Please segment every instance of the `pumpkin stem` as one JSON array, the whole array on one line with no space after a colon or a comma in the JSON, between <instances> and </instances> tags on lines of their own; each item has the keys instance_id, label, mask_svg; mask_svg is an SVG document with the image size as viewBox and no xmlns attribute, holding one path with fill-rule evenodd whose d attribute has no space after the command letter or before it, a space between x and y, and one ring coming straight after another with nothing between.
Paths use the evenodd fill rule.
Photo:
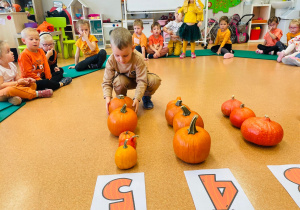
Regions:
<instances>
[{"instance_id":1,"label":"pumpkin stem","mask_svg":"<svg viewBox=\"0 0 300 210\"><path fill-rule=\"evenodd\" d=\"M127 112L126 108L127 106L128 105L124 104L120 111L122 112L120 113L126 113Z\"/></svg>"},{"instance_id":2,"label":"pumpkin stem","mask_svg":"<svg viewBox=\"0 0 300 210\"><path fill-rule=\"evenodd\" d=\"M235 96L233 94L232 97L231 97L233 101L235 98Z\"/></svg>"},{"instance_id":3,"label":"pumpkin stem","mask_svg":"<svg viewBox=\"0 0 300 210\"><path fill-rule=\"evenodd\" d=\"M193 134L193 135L197 133L198 132L196 128L196 122L198 118L198 115L195 115L192 120L190 124L190 126L188 130L188 134Z\"/></svg>"},{"instance_id":4,"label":"pumpkin stem","mask_svg":"<svg viewBox=\"0 0 300 210\"><path fill-rule=\"evenodd\" d=\"M175 105L178 106L182 106L182 100L178 100Z\"/></svg>"},{"instance_id":5,"label":"pumpkin stem","mask_svg":"<svg viewBox=\"0 0 300 210\"><path fill-rule=\"evenodd\" d=\"M133 139L136 137L139 137L139 135L135 135L130 138Z\"/></svg>"},{"instance_id":6,"label":"pumpkin stem","mask_svg":"<svg viewBox=\"0 0 300 210\"><path fill-rule=\"evenodd\" d=\"M181 109L183 110L183 114L184 116L188 116L192 113L184 106L181 106Z\"/></svg>"},{"instance_id":7,"label":"pumpkin stem","mask_svg":"<svg viewBox=\"0 0 300 210\"><path fill-rule=\"evenodd\" d=\"M127 136L128 132L128 131L126 131L125 133Z\"/></svg>"},{"instance_id":8,"label":"pumpkin stem","mask_svg":"<svg viewBox=\"0 0 300 210\"><path fill-rule=\"evenodd\" d=\"M123 95L117 95L117 98L120 99L124 99L126 97Z\"/></svg>"},{"instance_id":9,"label":"pumpkin stem","mask_svg":"<svg viewBox=\"0 0 300 210\"><path fill-rule=\"evenodd\" d=\"M240 108L244 108L244 106L246 105L242 104L241 103Z\"/></svg>"},{"instance_id":10,"label":"pumpkin stem","mask_svg":"<svg viewBox=\"0 0 300 210\"><path fill-rule=\"evenodd\" d=\"M127 144L128 140L127 138L124 143L124 144L123 148L126 149L128 148Z\"/></svg>"},{"instance_id":11,"label":"pumpkin stem","mask_svg":"<svg viewBox=\"0 0 300 210\"><path fill-rule=\"evenodd\" d=\"M269 118L268 115L265 115L265 118Z\"/></svg>"},{"instance_id":12,"label":"pumpkin stem","mask_svg":"<svg viewBox=\"0 0 300 210\"><path fill-rule=\"evenodd\" d=\"M271 121L268 115L265 115L265 120L266 120L270 122Z\"/></svg>"}]
</instances>

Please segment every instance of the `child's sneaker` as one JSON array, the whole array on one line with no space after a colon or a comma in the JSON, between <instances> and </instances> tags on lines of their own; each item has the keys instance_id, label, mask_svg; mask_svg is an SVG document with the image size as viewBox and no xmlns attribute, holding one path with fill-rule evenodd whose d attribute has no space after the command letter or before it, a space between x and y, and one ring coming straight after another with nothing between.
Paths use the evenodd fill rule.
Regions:
<instances>
[{"instance_id":1,"label":"child's sneaker","mask_svg":"<svg viewBox=\"0 0 300 210\"><path fill-rule=\"evenodd\" d=\"M153 109L154 106L152 101L151 100L151 96L143 96L142 99L143 103L143 107L146 109Z\"/></svg>"},{"instance_id":2,"label":"child's sneaker","mask_svg":"<svg viewBox=\"0 0 300 210\"><path fill-rule=\"evenodd\" d=\"M48 98L52 96L53 94L53 90L51 89L45 89L47 90L38 91L38 97L41 98Z\"/></svg>"},{"instance_id":3,"label":"child's sneaker","mask_svg":"<svg viewBox=\"0 0 300 210\"><path fill-rule=\"evenodd\" d=\"M196 57L195 53L191 53L191 57L192 59L196 58Z\"/></svg>"},{"instance_id":4,"label":"child's sneaker","mask_svg":"<svg viewBox=\"0 0 300 210\"><path fill-rule=\"evenodd\" d=\"M22 103L22 99L18 96L15 96L10 98L9 97L8 102L14 105L18 105Z\"/></svg>"},{"instance_id":5,"label":"child's sneaker","mask_svg":"<svg viewBox=\"0 0 300 210\"><path fill-rule=\"evenodd\" d=\"M234 56L234 54L230 53L225 53L224 55L224 59L227 59L235 57Z\"/></svg>"},{"instance_id":6,"label":"child's sneaker","mask_svg":"<svg viewBox=\"0 0 300 210\"><path fill-rule=\"evenodd\" d=\"M272 51L267 54L271 55L274 55L274 51Z\"/></svg>"},{"instance_id":7,"label":"child's sneaker","mask_svg":"<svg viewBox=\"0 0 300 210\"><path fill-rule=\"evenodd\" d=\"M299 58L295 57L291 57L291 62L296 66L300 66L300 63Z\"/></svg>"},{"instance_id":8,"label":"child's sneaker","mask_svg":"<svg viewBox=\"0 0 300 210\"><path fill-rule=\"evenodd\" d=\"M284 51L279 52L277 54L278 56L277 61L280 62L281 62L283 57L284 57L285 53L284 55Z\"/></svg>"},{"instance_id":9,"label":"child's sneaker","mask_svg":"<svg viewBox=\"0 0 300 210\"><path fill-rule=\"evenodd\" d=\"M63 85L64 86L65 86L71 83L72 82L72 78L70 77L64 77L64 79L63 77L61 81L60 81Z\"/></svg>"},{"instance_id":10,"label":"child's sneaker","mask_svg":"<svg viewBox=\"0 0 300 210\"><path fill-rule=\"evenodd\" d=\"M256 51L257 54L263 54L263 51L258 49Z\"/></svg>"},{"instance_id":11,"label":"child's sneaker","mask_svg":"<svg viewBox=\"0 0 300 210\"><path fill-rule=\"evenodd\" d=\"M183 53L180 55L180 59L182 59L186 57L186 55L187 54Z\"/></svg>"}]
</instances>

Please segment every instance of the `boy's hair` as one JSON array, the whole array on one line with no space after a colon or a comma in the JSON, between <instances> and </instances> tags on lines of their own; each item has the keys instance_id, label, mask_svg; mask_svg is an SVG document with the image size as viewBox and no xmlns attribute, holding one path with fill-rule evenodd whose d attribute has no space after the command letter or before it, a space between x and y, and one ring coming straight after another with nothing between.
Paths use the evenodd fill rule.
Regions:
<instances>
[{"instance_id":1,"label":"boy's hair","mask_svg":"<svg viewBox=\"0 0 300 210\"><path fill-rule=\"evenodd\" d=\"M290 21L289 26L292 24L298 25L299 28L300 26L300 19L294 19Z\"/></svg>"},{"instance_id":2,"label":"boy's hair","mask_svg":"<svg viewBox=\"0 0 300 210\"><path fill-rule=\"evenodd\" d=\"M269 18L268 23L268 24L272 24L270 23L274 22L278 24L281 19L280 17L273 16Z\"/></svg>"},{"instance_id":3,"label":"boy's hair","mask_svg":"<svg viewBox=\"0 0 300 210\"><path fill-rule=\"evenodd\" d=\"M175 10L175 13L178 13L179 15L178 10L181 9L180 5L179 8L178 6ZM184 13L184 12L182 11L181 13L183 17Z\"/></svg>"},{"instance_id":4,"label":"boy's hair","mask_svg":"<svg viewBox=\"0 0 300 210\"><path fill-rule=\"evenodd\" d=\"M21 36L24 40L28 34L34 32L38 33L36 29L34 28L29 27L24 29L21 31Z\"/></svg>"},{"instance_id":5,"label":"boy's hair","mask_svg":"<svg viewBox=\"0 0 300 210\"><path fill-rule=\"evenodd\" d=\"M219 20L219 24L221 21L225 21L228 25L229 23L229 18L227 16L222 16Z\"/></svg>"},{"instance_id":6,"label":"boy's hair","mask_svg":"<svg viewBox=\"0 0 300 210\"><path fill-rule=\"evenodd\" d=\"M133 26L141 26L143 29L143 23L141 19L136 19L133 24Z\"/></svg>"},{"instance_id":7,"label":"boy's hair","mask_svg":"<svg viewBox=\"0 0 300 210\"><path fill-rule=\"evenodd\" d=\"M90 28L90 24L88 20L81 19L79 20L78 20L76 24L76 28L78 28L82 25L86 25L85 24Z\"/></svg>"},{"instance_id":8,"label":"boy's hair","mask_svg":"<svg viewBox=\"0 0 300 210\"><path fill-rule=\"evenodd\" d=\"M5 41L0 40L0 59L2 57L3 49L4 45L8 43Z\"/></svg>"},{"instance_id":9,"label":"boy's hair","mask_svg":"<svg viewBox=\"0 0 300 210\"><path fill-rule=\"evenodd\" d=\"M117 48L121 50L129 46L132 46L132 36L130 32L126 29L122 27L118 27L113 30L110 35L110 39L111 45L113 45L117 47Z\"/></svg>"},{"instance_id":10,"label":"boy's hair","mask_svg":"<svg viewBox=\"0 0 300 210\"><path fill-rule=\"evenodd\" d=\"M151 30L154 30L152 29L156 26L160 28L161 28L161 26L158 22L154 22L151 26Z\"/></svg>"},{"instance_id":11,"label":"boy's hair","mask_svg":"<svg viewBox=\"0 0 300 210\"><path fill-rule=\"evenodd\" d=\"M46 41L53 41L53 39L51 35L49 34L43 34L41 35L40 36L40 42L43 43Z\"/></svg>"}]
</instances>

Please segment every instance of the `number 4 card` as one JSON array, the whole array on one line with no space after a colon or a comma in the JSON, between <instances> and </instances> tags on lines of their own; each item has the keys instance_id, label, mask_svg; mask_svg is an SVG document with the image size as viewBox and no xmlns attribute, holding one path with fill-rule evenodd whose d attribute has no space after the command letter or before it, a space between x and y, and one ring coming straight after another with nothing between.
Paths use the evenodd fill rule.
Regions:
<instances>
[{"instance_id":1,"label":"number 4 card","mask_svg":"<svg viewBox=\"0 0 300 210\"><path fill-rule=\"evenodd\" d=\"M211 209L237 209L250 210L254 209L241 187L229 169L209 169L205 170L186 171L184 172L194 201L195 206L197 210L204 209L202 210Z\"/></svg>"},{"instance_id":2,"label":"number 4 card","mask_svg":"<svg viewBox=\"0 0 300 210\"><path fill-rule=\"evenodd\" d=\"M127 173L129 174L107 175L98 176L97 180L93 199L91 207L91 210L104 210L125 209L129 210L140 209L146 209L146 201L145 184L144 173Z\"/></svg>"}]
</instances>

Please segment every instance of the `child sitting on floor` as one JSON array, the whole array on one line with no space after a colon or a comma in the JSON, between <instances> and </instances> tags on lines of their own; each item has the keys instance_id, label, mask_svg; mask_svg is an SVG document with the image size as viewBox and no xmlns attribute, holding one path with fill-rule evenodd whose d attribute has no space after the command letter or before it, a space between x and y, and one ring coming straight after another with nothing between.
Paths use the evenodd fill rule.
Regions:
<instances>
[{"instance_id":1,"label":"child sitting on floor","mask_svg":"<svg viewBox=\"0 0 300 210\"><path fill-rule=\"evenodd\" d=\"M39 48L40 39L39 34L36 29L32 28L26 28L21 31L22 42L28 47L20 54L18 62L20 69L22 78L32 78L36 80L37 90L51 89L55 90L65 85L64 83L51 80L52 77L50 69L47 58L43 50Z\"/></svg>"},{"instance_id":2,"label":"child sitting on floor","mask_svg":"<svg viewBox=\"0 0 300 210\"><path fill-rule=\"evenodd\" d=\"M72 66L68 68L71 69L76 69L76 71L81 71L89 69L97 69L101 68L106 59L106 51L102 48L99 52L98 41L95 36L90 34L90 24L88 20L84 20L80 19L82 20L77 21L76 27L77 27L79 34L80 38L76 41L75 45L77 46L75 56L75 66ZM80 49L82 51L85 57L84 61L79 62Z\"/></svg>"},{"instance_id":3,"label":"child sitting on floor","mask_svg":"<svg viewBox=\"0 0 300 210\"><path fill-rule=\"evenodd\" d=\"M4 41L0 41L0 101L8 101L14 105L18 105L22 103L22 99L28 99L30 100L37 97L51 97L53 93L51 89L40 91L36 91L36 83L35 79L31 78L21 78L17 72L17 67L13 64L14 56L10 49L9 44Z\"/></svg>"},{"instance_id":4,"label":"child sitting on floor","mask_svg":"<svg viewBox=\"0 0 300 210\"><path fill-rule=\"evenodd\" d=\"M280 52L277 53L278 56L277 61L280 63L283 57L293 53L297 50L298 51L294 42L292 43L288 42L292 39L300 35L300 20L298 19L294 19L290 22L289 27L290 32L287 33L287 40L288 46L284 45L282 42L278 41L276 44Z\"/></svg>"},{"instance_id":5,"label":"child sitting on floor","mask_svg":"<svg viewBox=\"0 0 300 210\"><path fill-rule=\"evenodd\" d=\"M72 78L71 77L67 77L63 78L63 73L64 73L63 69L57 66L57 53L54 49L54 41L52 37L49 32L42 32L40 35L40 46L44 51L46 55L51 72L52 76L51 81L61 82L64 86L69 84L72 82Z\"/></svg>"},{"instance_id":6,"label":"child sitting on floor","mask_svg":"<svg viewBox=\"0 0 300 210\"><path fill-rule=\"evenodd\" d=\"M174 21L170 21L167 25L163 27L163 30L164 32L169 34L171 38L168 44L168 48L169 50L168 54L171 55L172 55L174 51L174 55L176 56L180 55L182 46L182 41L179 36L179 29L183 23L181 18L179 15L178 10L182 7L178 7L175 11L175 19Z\"/></svg>"},{"instance_id":7,"label":"child sitting on floor","mask_svg":"<svg viewBox=\"0 0 300 210\"><path fill-rule=\"evenodd\" d=\"M285 64L289 65L300 66L300 35L290 40L289 41L287 49L279 53L283 53L284 55L282 59L282 62ZM290 55L290 52L294 52L292 53Z\"/></svg>"},{"instance_id":8,"label":"child sitting on floor","mask_svg":"<svg viewBox=\"0 0 300 210\"><path fill-rule=\"evenodd\" d=\"M146 52L147 42L147 38L143 32L142 32L144 28L143 27L143 23L141 19L136 19L133 24L134 30L134 32L132 36L133 43L135 47L135 49L141 53L143 54L144 60L148 60L148 58L146 58Z\"/></svg>"},{"instance_id":9,"label":"child sitting on floor","mask_svg":"<svg viewBox=\"0 0 300 210\"><path fill-rule=\"evenodd\" d=\"M224 55L224 57L225 59L234 57L232 49L232 43L230 37L231 37L231 33L229 29L228 28L229 24L229 20L227 16L222 16L219 21L220 29L218 29L217 36L215 40L215 46L211 47L211 51L215 53Z\"/></svg>"},{"instance_id":10,"label":"child sitting on floor","mask_svg":"<svg viewBox=\"0 0 300 210\"><path fill-rule=\"evenodd\" d=\"M279 18L274 16L268 20L268 22L269 28L267 33L265 34L264 39L265 40L263 45L261 44L260 43L257 47L256 53L261 54L277 54L277 52L278 48L277 48L276 44L281 38L283 34L281 29L277 28L277 27L279 23Z\"/></svg>"},{"instance_id":11,"label":"child sitting on floor","mask_svg":"<svg viewBox=\"0 0 300 210\"><path fill-rule=\"evenodd\" d=\"M148 58L157 58L162 57L166 55L167 56L168 51L169 51L167 47L164 47L164 42L163 38L161 34L161 27L159 23L157 22L156 22L151 25L151 31L152 35L148 38L149 42L149 46L147 48Z\"/></svg>"},{"instance_id":12,"label":"child sitting on floor","mask_svg":"<svg viewBox=\"0 0 300 210\"><path fill-rule=\"evenodd\" d=\"M148 72L144 59L140 53L134 49L131 33L127 29L120 27L113 30L111 34L110 38L112 53L108 59L107 62L104 74L102 86L103 90L103 95L106 101L106 109L109 114L108 109L112 96L113 88L117 95L121 94L127 96L127 89L136 89L135 94L133 101L133 105L135 108L135 112L138 112L139 103L142 98L143 102L144 109L153 109L153 104L151 100L151 97L155 92L161 84L161 80L156 74Z\"/></svg>"}]
</instances>

